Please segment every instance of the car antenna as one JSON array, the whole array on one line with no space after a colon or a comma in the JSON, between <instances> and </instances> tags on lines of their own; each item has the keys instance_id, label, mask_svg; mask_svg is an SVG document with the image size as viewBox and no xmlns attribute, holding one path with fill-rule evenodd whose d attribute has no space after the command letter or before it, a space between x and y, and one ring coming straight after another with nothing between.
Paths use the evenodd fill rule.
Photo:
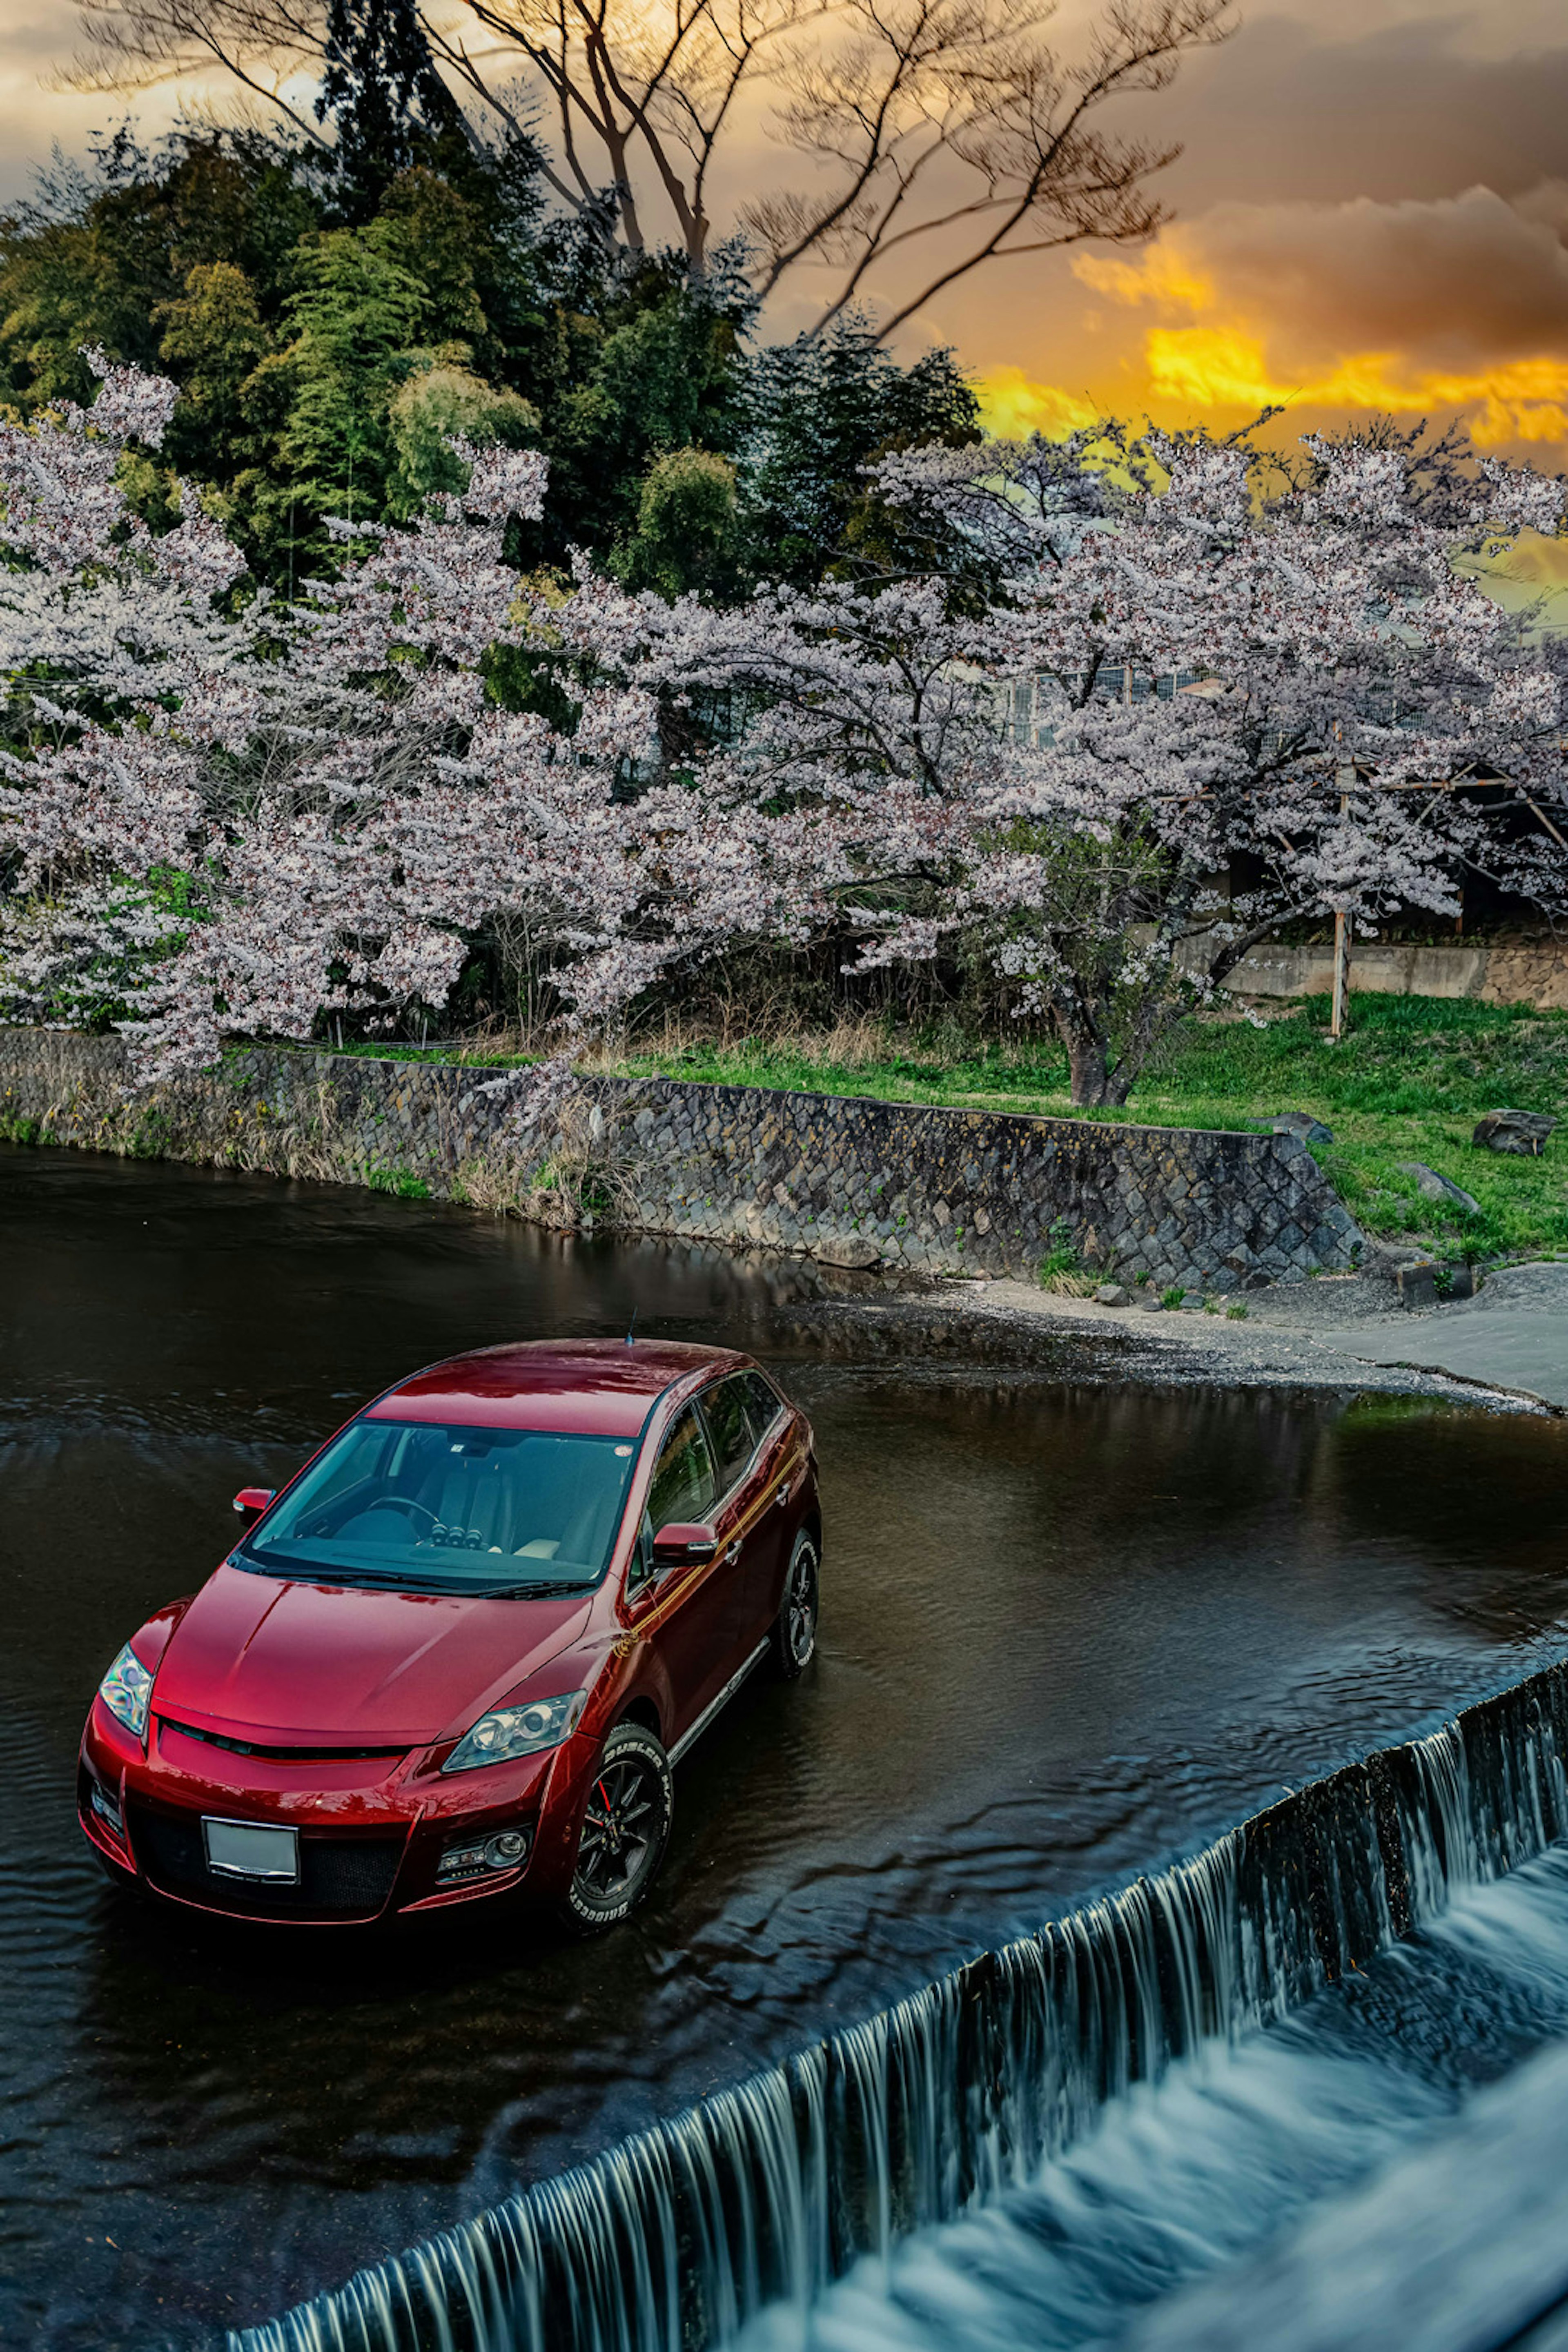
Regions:
<instances>
[{"instance_id":1,"label":"car antenna","mask_svg":"<svg viewBox=\"0 0 1568 2352\"><path fill-rule=\"evenodd\" d=\"M634 1307L625 1343L628 1349L634 1345L637 1309Z\"/></svg>"}]
</instances>

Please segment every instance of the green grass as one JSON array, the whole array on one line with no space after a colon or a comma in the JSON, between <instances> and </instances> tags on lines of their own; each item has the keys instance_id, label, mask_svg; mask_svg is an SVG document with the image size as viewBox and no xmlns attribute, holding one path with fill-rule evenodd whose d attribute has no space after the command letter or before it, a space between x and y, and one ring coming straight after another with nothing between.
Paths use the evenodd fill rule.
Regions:
<instances>
[{"instance_id":1,"label":"green grass","mask_svg":"<svg viewBox=\"0 0 1568 2352\"><path fill-rule=\"evenodd\" d=\"M1483 1111L1508 1104L1564 1117L1568 1094L1568 1014L1419 997L1355 996L1348 1036L1336 1045L1326 1035L1326 1002L1317 999L1259 1029L1242 1022L1189 1022L1146 1074L1126 1109L1075 1115L1144 1124L1246 1129L1285 1109L1307 1109L1333 1129L1335 1141L1314 1153L1366 1231L1415 1236L1447 1262L1568 1253L1568 1120L1538 1160L1507 1158L1473 1148L1470 1132ZM886 1059L848 1066L818 1060L799 1046L751 1041L730 1052L699 1048L625 1065L635 1075L658 1070L678 1078L994 1109L1071 1114L1064 1056L1047 1044L1016 1054L890 1050ZM1479 1216L1424 1200L1397 1164L1419 1160L1459 1183L1480 1202Z\"/></svg>"},{"instance_id":2,"label":"green grass","mask_svg":"<svg viewBox=\"0 0 1568 2352\"><path fill-rule=\"evenodd\" d=\"M378 1168L368 1171L365 1179L367 1189L407 1200L427 1200L432 1196L429 1183L407 1170Z\"/></svg>"},{"instance_id":3,"label":"green grass","mask_svg":"<svg viewBox=\"0 0 1568 2352\"><path fill-rule=\"evenodd\" d=\"M387 1040L351 1041L340 1045L330 1039L318 1039L307 1049L340 1056L491 1068L526 1067L543 1057L539 1054L509 1053L488 1049L483 1044L465 1045L460 1040L422 1046ZM239 1055L249 1049L242 1047L230 1050Z\"/></svg>"}]
</instances>

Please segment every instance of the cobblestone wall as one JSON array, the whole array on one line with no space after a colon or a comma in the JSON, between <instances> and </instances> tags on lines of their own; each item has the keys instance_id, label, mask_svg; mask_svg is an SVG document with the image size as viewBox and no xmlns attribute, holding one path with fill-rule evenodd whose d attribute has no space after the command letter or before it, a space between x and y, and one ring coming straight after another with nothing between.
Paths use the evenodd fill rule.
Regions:
<instances>
[{"instance_id":1,"label":"cobblestone wall","mask_svg":"<svg viewBox=\"0 0 1568 2352\"><path fill-rule=\"evenodd\" d=\"M1293 1137L1135 1127L676 1082L591 1077L535 1131L519 1130L515 1080L481 1070L288 1050L237 1052L217 1071L130 1095L116 1041L0 1029L0 1131L145 1156L214 1162L513 1207L557 1223L588 1220L775 1251L804 1251L840 1265L892 1264L932 1272L1032 1273L1048 1249L1065 1240L1089 1266L1223 1291L1349 1267L1363 1245L1362 1234L1304 1146Z\"/></svg>"}]
</instances>

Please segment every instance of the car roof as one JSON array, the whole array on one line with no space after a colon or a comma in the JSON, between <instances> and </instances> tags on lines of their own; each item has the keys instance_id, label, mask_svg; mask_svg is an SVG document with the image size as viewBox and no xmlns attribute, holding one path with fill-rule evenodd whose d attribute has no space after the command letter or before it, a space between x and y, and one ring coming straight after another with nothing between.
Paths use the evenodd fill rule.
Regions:
<instances>
[{"instance_id":1,"label":"car roof","mask_svg":"<svg viewBox=\"0 0 1568 2352\"><path fill-rule=\"evenodd\" d=\"M548 1430L626 1437L638 1435L657 1399L668 1390L710 1370L746 1365L750 1360L731 1349L658 1340L563 1339L504 1345L454 1357L415 1374L368 1407L369 1417Z\"/></svg>"}]
</instances>

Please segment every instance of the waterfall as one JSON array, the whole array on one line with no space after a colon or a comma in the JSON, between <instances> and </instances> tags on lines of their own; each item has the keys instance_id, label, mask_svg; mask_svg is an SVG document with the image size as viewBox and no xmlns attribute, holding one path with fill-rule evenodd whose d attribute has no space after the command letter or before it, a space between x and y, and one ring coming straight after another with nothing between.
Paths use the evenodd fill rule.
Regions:
<instances>
[{"instance_id":1,"label":"waterfall","mask_svg":"<svg viewBox=\"0 0 1568 2352\"><path fill-rule=\"evenodd\" d=\"M1005 2192L1084 2132L1106 2104L1208 2038L1237 2038L1284 2014L1441 1910L1451 1893L1493 1880L1568 1832L1568 1664L1558 1664L1464 1711L1435 1734L1373 1754L1285 1797L1194 1856L965 1965L876 2016L521 2194L262 2326L228 2335L230 2352L718 2352L768 2305L803 2312L853 2263Z\"/></svg>"}]
</instances>

